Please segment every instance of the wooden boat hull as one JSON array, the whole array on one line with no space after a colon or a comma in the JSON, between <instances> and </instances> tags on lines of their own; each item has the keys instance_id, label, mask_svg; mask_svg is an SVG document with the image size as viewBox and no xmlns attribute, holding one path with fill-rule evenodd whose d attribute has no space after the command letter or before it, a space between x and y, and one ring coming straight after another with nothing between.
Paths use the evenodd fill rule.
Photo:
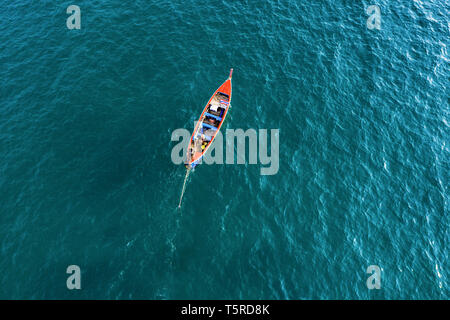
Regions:
<instances>
[{"instance_id":1,"label":"wooden boat hull","mask_svg":"<svg viewBox=\"0 0 450 320\"><path fill-rule=\"evenodd\" d=\"M230 107L232 91L232 85L231 81L233 69L231 69L229 77L214 93L208 101L196 125L188 145L187 161L186 168L195 168L199 163L204 155L212 144L222 125L223 124Z\"/></svg>"}]
</instances>

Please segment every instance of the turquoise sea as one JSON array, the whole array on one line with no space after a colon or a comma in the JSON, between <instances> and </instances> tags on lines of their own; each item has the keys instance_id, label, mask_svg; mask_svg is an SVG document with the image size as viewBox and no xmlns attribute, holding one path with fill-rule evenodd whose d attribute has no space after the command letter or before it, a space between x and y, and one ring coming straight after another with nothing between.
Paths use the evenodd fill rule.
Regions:
<instances>
[{"instance_id":1,"label":"turquoise sea","mask_svg":"<svg viewBox=\"0 0 450 320\"><path fill-rule=\"evenodd\" d=\"M449 65L450 4L447 0L357 1L244 0L48 1L2 0L0 12L0 299L449 299L449 194L450 150ZM275 175L260 176L261 164L201 165L189 176L181 210L177 208L186 168L171 162L172 132L178 128L191 129L213 91L226 79L230 68L234 67L232 108L224 129L279 129L279 172ZM67 290L67 266L78 265L81 270L81 290ZM81 10L81 30L66 27L68 5L78 5ZM369 290L366 284L368 266L379 265L381 288ZM380 30L366 27L369 5L380 7Z\"/></svg>"}]
</instances>

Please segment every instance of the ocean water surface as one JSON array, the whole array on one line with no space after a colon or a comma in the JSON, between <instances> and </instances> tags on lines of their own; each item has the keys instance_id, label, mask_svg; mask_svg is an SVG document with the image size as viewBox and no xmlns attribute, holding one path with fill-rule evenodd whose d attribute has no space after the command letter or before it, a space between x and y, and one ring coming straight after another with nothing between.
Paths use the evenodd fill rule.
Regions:
<instances>
[{"instance_id":1,"label":"ocean water surface","mask_svg":"<svg viewBox=\"0 0 450 320\"><path fill-rule=\"evenodd\" d=\"M449 25L449 1L427 0L301 1L297 0L235 1L216 0L88 1L12 1L2 1L0 14L0 298L7 299L448 299L449 195ZM213 91L224 81L233 66L233 105L225 128L279 129L279 172L274 175L260 175L261 165L201 165L190 175L181 209L177 209L185 168L171 161L173 129L191 129ZM82 290L67 290L67 266L80 266ZM81 30L69 30L66 25L68 5L81 7ZM366 8L376 4L381 10L381 29L368 29ZM370 264L381 267L381 289L369 290L366 284Z\"/></svg>"}]
</instances>

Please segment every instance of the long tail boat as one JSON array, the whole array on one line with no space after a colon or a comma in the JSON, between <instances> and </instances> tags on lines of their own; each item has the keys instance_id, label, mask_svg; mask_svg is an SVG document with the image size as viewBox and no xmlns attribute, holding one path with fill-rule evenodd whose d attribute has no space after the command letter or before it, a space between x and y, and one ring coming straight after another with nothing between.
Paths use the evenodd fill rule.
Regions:
<instances>
[{"instance_id":1,"label":"long tail boat","mask_svg":"<svg viewBox=\"0 0 450 320\"><path fill-rule=\"evenodd\" d=\"M197 166L204 155L213 142L225 119L230 107L232 91L232 85L231 81L232 77L233 69L231 69L228 79L216 90L207 103L196 125L188 145L186 169L187 168L179 203L178 208L181 208L182 199L184 194L186 184L190 171Z\"/></svg>"},{"instance_id":2,"label":"long tail boat","mask_svg":"<svg viewBox=\"0 0 450 320\"><path fill-rule=\"evenodd\" d=\"M225 119L229 109L231 101L232 89L232 84L231 82L233 70L231 68L229 77L213 94L206 105L197 123L189 142L186 167L191 169L196 167L205 153L211 145L220 129Z\"/></svg>"}]
</instances>

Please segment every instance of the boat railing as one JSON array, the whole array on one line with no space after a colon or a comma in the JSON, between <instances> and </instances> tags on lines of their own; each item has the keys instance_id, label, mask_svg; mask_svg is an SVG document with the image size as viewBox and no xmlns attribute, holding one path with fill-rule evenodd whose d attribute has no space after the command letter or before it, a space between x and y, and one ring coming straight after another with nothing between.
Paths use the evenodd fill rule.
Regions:
<instances>
[{"instance_id":1,"label":"boat railing","mask_svg":"<svg viewBox=\"0 0 450 320\"><path fill-rule=\"evenodd\" d=\"M211 125L207 124L203 122L202 124L204 128L205 127L216 131L217 129L217 128Z\"/></svg>"},{"instance_id":2,"label":"boat railing","mask_svg":"<svg viewBox=\"0 0 450 320\"><path fill-rule=\"evenodd\" d=\"M222 118L216 115L206 112L205 115L206 116L212 117L213 118L219 121L223 120L222 119Z\"/></svg>"}]
</instances>

